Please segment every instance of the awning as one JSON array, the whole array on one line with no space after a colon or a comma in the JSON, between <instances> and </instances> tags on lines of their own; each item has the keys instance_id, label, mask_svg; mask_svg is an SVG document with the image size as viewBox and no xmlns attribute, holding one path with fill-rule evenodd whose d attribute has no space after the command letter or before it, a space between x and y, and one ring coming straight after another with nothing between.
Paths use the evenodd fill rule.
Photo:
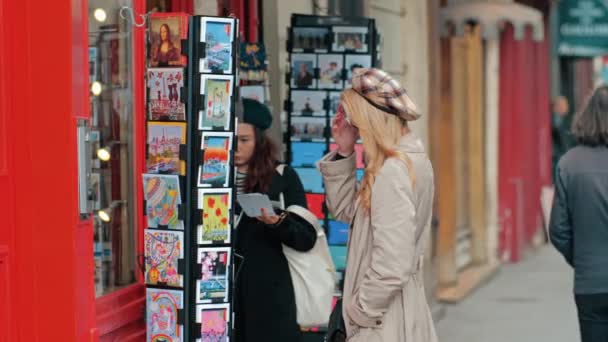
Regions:
<instances>
[{"instance_id":1,"label":"awning","mask_svg":"<svg viewBox=\"0 0 608 342\"><path fill-rule=\"evenodd\" d=\"M495 1L495 2L476 0L467 2L463 2L451 5L441 10L441 32L443 36L450 36L450 27L454 27L456 35L463 35L466 25L472 22L480 25L483 39L498 39L501 31L505 24L510 23L514 26L515 39L523 39L525 36L525 30L528 25L532 28L533 36L534 40L539 41L544 39L544 29L543 16L541 12L531 7L516 3L504 1Z\"/></svg>"}]
</instances>

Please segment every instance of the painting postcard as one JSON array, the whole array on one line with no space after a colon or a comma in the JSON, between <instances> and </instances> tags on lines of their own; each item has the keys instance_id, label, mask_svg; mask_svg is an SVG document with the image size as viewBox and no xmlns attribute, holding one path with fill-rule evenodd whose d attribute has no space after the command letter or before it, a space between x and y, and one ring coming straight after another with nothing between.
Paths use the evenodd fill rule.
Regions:
<instances>
[{"instance_id":1,"label":"painting postcard","mask_svg":"<svg viewBox=\"0 0 608 342\"><path fill-rule=\"evenodd\" d=\"M322 117L316 117L292 116L290 125L291 141L303 141L324 142L326 139L326 131L327 125L326 118Z\"/></svg>"},{"instance_id":2,"label":"painting postcard","mask_svg":"<svg viewBox=\"0 0 608 342\"><path fill-rule=\"evenodd\" d=\"M348 77L347 81L347 85L349 86L351 85L351 81L354 71L360 68L370 68L372 61L370 55L346 55L345 60L345 64L347 71Z\"/></svg>"},{"instance_id":3,"label":"painting postcard","mask_svg":"<svg viewBox=\"0 0 608 342\"><path fill-rule=\"evenodd\" d=\"M314 50L314 52L327 52L329 48L328 39L330 32L328 27L292 27L292 52L302 52Z\"/></svg>"},{"instance_id":4,"label":"painting postcard","mask_svg":"<svg viewBox=\"0 0 608 342\"><path fill-rule=\"evenodd\" d=\"M231 99L233 91L233 76L215 75L203 75L201 78L201 94L205 97L204 109L199 112L199 130L230 130L231 106Z\"/></svg>"},{"instance_id":5,"label":"painting postcard","mask_svg":"<svg viewBox=\"0 0 608 342\"><path fill-rule=\"evenodd\" d=\"M180 145L186 144L186 123L180 122L150 122L148 124L148 146L147 169L147 173L174 174L185 175L185 161L180 160L179 155L180 149Z\"/></svg>"},{"instance_id":6,"label":"painting postcard","mask_svg":"<svg viewBox=\"0 0 608 342\"><path fill-rule=\"evenodd\" d=\"M334 36L332 51L337 52L342 52L346 51L368 53L368 47L367 41L368 27L360 27L334 26L332 29Z\"/></svg>"},{"instance_id":7,"label":"painting postcard","mask_svg":"<svg viewBox=\"0 0 608 342\"><path fill-rule=\"evenodd\" d=\"M343 89L343 80L342 78L344 65L343 60L343 55L339 54L329 54L325 55L318 55L318 64L320 69L319 88L338 89Z\"/></svg>"},{"instance_id":8,"label":"painting postcard","mask_svg":"<svg viewBox=\"0 0 608 342\"><path fill-rule=\"evenodd\" d=\"M229 327L231 323L230 304L204 304L196 306L196 322L201 324L201 336L196 342L229 342Z\"/></svg>"},{"instance_id":9,"label":"painting postcard","mask_svg":"<svg viewBox=\"0 0 608 342\"><path fill-rule=\"evenodd\" d=\"M315 54L291 54L291 76L292 80L291 84L292 88L316 88L317 82L315 75L315 69L317 66L317 58Z\"/></svg>"},{"instance_id":10,"label":"painting postcard","mask_svg":"<svg viewBox=\"0 0 608 342\"><path fill-rule=\"evenodd\" d=\"M233 55L232 46L234 34L234 27L235 23L234 19L227 18L205 17L201 17L201 26L200 41L205 43L205 57L200 59L199 73L218 73L231 74L233 71Z\"/></svg>"},{"instance_id":11,"label":"painting postcard","mask_svg":"<svg viewBox=\"0 0 608 342\"><path fill-rule=\"evenodd\" d=\"M179 231L173 231L149 229L145 229L144 234L145 277L146 284L151 285L162 285L174 287L183 287L183 276L178 272L178 261L184 257L184 233Z\"/></svg>"},{"instance_id":12,"label":"painting postcard","mask_svg":"<svg viewBox=\"0 0 608 342\"><path fill-rule=\"evenodd\" d=\"M325 117L326 112L324 108L324 102L327 97L327 93L323 91L291 90L292 111L292 115L313 116L321 116Z\"/></svg>"},{"instance_id":13,"label":"painting postcard","mask_svg":"<svg viewBox=\"0 0 608 342\"><path fill-rule=\"evenodd\" d=\"M183 230L183 222L179 217L178 208L181 203L181 197L179 179L178 175L166 175L144 174L143 179L144 197L146 206L147 228L158 228L161 226L171 229L178 229Z\"/></svg>"},{"instance_id":14,"label":"painting postcard","mask_svg":"<svg viewBox=\"0 0 608 342\"><path fill-rule=\"evenodd\" d=\"M160 120L185 121L185 104L181 98L181 89L184 85L183 69L179 68L151 68L147 70L149 94L148 92L148 114L149 120Z\"/></svg>"},{"instance_id":15,"label":"painting postcard","mask_svg":"<svg viewBox=\"0 0 608 342\"><path fill-rule=\"evenodd\" d=\"M197 279L197 289L196 293L197 303L228 302L228 294L229 284L228 279L231 256L231 247L210 248L198 248L197 267L201 267L201 279Z\"/></svg>"},{"instance_id":16,"label":"painting postcard","mask_svg":"<svg viewBox=\"0 0 608 342\"><path fill-rule=\"evenodd\" d=\"M198 228L198 244L205 244L230 243L231 231L232 195L232 189L198 189L198 208L202 210L202 216L201 220L202 224Z\"/></svg>"},{"instance_id":17,"label":"painting postcard","mask_svg":"<svg viewBox=\"0 0 608 342\"><path fill-rule=\"evenodd\" d=\"M187 65L186 57L182 55L181 46L181 39L188 39L188 15L176 13L167 14L163 13L152 13L149 18L149 28L150 52L148 65L151 67L162 67L183 66Z\"/></svg>"},{"instance_id":18,"label":"painting postcard","mask_svg":"<svg viewBox=\"0 0 608 342\"><path fill-rule=\"evenodd\" d=\"M178 323L178 311L183 309L184 302L183 291L150 288L146 288L146 321L147 341L180 342L184 341L183 326Z\"/></svg>"},{"instance_id":19,"label":"painting postcard","mask_svg":"<svg viewBox=\"0 0 608 342\"><path fill-rule=\"evenodd\" d=\"M202 164L199 168L198 181L198 187L229 187L230 165L230 153L232 146L233 132L204 132L202 136L201 148L202 152Z\"/></svg>"}]
</instances>

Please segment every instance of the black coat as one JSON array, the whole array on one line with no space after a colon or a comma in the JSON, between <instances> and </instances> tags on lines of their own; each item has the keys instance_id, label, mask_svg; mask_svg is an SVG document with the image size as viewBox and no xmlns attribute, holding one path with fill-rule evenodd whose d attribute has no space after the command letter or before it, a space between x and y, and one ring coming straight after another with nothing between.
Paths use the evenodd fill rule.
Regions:
<instances>
[{"instance_id":1,"label":"black coat","mask_svg":"<svg viewBox=\"0 0 608 342\"><path fill-rule=\"evenodd\" d=\"M282 243L297 250L304 251L310 250L316 242L316 232L313 226L295 215L290 215L277 227L267 226L256 219L243 215L237 229L236 237L236 253L243 255L243 260L235 259L237 267L235 309L235 334L237 342L297 342L300 337L300 330L296 320L295 296L287 261L282 251ZM282 177L278 172L274 175L268 196L274 201L279 201L280 193L284 193L285 205L297 205L306 207L306 199L301 181L293 169L286 167ZM237 208L238 214L241 208Z\"/></svg>"}]
</instances>

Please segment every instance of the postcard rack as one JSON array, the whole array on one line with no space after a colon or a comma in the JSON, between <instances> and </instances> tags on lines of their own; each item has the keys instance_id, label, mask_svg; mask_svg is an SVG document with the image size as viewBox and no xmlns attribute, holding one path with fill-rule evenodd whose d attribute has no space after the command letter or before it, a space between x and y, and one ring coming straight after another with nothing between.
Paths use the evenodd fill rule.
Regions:
<instances>
[{"instance_id":1,"label":"postcard rack","mask_svg":"<svg viewBox=\"0 0 608 342\"><path fill-rule=\"evenodd\" d=\"M284 109L287 114L287 131L284 137L287 153L286 159L299 175L305 188L309 209L316 214L326 230L334 262L339 273L337 279L341 279L345 265L348 224L333 219L325 207L325 193L321 175L314 165L324 154L336 148L331 138L331 122L339 102L342 90L350 87L350 81L353 70L358 67L376 67L379 61L379 39L374 19L300 15L292 15L288 36L287 48L289 55L289 68L285 80L289 87L287 99L284 104ZM356 144L358 175L359 180L363 174L363 149L361 144ZM336 284L336 294L341 293L341 284Z\"/></svg>"},{"instance_id":2,"label":"postcard rack","mask_svg":"<svg viewBox=\"0 0 608 342\"><path fill-rule=\"evenodd\" d=\"M146 313L147 341L230 341L233 337L233 295L234 263L233 244L234 170L237 92L238 20L232 18L193 16L179 13L151 14L148 27L147 116L146 172L143 176L144 203L146 228L144 235L144 279L146 286Z\"/></svg>"}]
</instances>

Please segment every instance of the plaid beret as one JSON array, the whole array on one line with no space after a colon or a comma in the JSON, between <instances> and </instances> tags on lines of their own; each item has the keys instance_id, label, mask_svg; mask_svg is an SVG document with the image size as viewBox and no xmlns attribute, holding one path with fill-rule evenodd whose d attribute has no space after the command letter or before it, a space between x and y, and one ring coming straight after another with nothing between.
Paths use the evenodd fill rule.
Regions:
<instances>
[{"instance_id":1,"label":"plaid beret","mask_svg":"<svg viewBox=\"0 0 608 342\"><path fill-rule=\"evenodd\" d=\"M405 89L393 78L387 73L379 69L371 68L361 68L355 70L352 79L352 88L372 105L377 108L385 112L396 115L406 120L411 121L417 120L420 116L415 105L408 95Z\"/></svg>"}]
</instances>

